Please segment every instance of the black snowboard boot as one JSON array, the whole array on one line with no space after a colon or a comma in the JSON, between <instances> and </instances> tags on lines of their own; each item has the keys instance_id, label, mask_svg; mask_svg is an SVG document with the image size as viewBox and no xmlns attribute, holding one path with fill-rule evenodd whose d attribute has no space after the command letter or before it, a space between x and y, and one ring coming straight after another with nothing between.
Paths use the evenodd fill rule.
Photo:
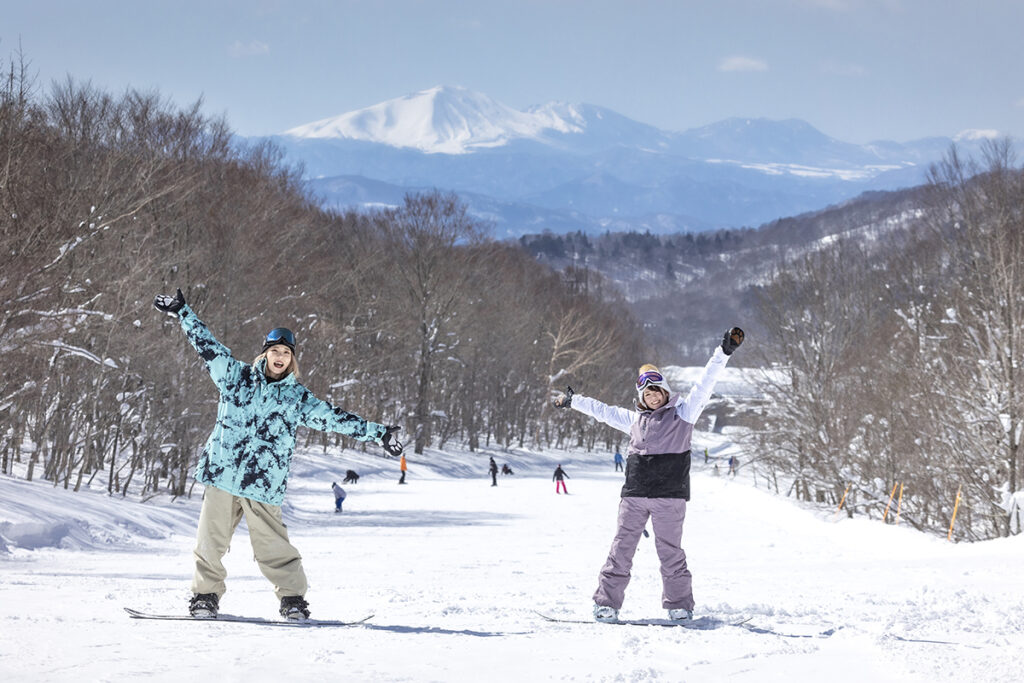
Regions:
<instances>
[{"instance_id":1,"label":"black snowboard boot","mask_svg":"<svg viewBox=\"0 0 1024 683\"><path fill-rule=\"evenodd\" d=\"M189 609L191 616L198 618L216 618L218 613L219 605L219 599L217 594L209 593L205 594L195 594L192 598L189 605Z\"/></svg>"},{"instance_id":2,"label":"black snowboard boot","mask_svg":"<svg viewBox=\"0 0 1024 683\"><path fill-rule=\"evenodd\" d=\"M280 610L280 614L287 619L294 620L303 620L309 617L310 613L308 604L302 596L286 596L281 599Z\"/></svg>"}]
</instances>

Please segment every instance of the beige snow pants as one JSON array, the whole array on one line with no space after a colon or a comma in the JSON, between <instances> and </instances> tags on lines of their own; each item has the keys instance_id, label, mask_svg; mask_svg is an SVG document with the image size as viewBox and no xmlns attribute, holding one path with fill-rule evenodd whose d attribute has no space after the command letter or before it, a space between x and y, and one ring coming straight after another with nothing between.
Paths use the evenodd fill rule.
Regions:
<instances>
[{"instance_id":1,"label":"beige snow pants","mask_svg":"<svg viewBox=\"0 0 1024 683\"><path fill-rule=\"evenodd\" d=\"M276 597L304 596L308 587L299 552L289 541L280 507L233 495L209 485L205 490L197 533L197 541L194 553L196 565L192 585L193 594L214 593L221 597L226 590L225 580L228 574L221 560L229 548L232 535L245 515L255 560L264 576L274 584Z\"/></svg>"}]
</instances>

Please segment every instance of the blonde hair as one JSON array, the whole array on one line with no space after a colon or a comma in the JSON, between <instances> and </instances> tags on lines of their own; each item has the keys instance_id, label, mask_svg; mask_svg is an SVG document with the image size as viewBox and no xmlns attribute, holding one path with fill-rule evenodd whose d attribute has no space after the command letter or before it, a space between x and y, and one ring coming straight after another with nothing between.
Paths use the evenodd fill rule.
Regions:
<instances>
[{"instance_id":1,"label":"blonde hair","mask_svg":"<svg viewBox=\"0 0 1024 683\"><path fill-rule=\"evenodd\" d=\"M300 379L300 371L295 353L292 350L291 357L291 361L284 374L282 378L290 374L294 374L296 379ZM267 351L264 351L256 357L252 363L253 367L256 367L260 361L266 359L267 355Z\"/></svg>"}]
</instances>

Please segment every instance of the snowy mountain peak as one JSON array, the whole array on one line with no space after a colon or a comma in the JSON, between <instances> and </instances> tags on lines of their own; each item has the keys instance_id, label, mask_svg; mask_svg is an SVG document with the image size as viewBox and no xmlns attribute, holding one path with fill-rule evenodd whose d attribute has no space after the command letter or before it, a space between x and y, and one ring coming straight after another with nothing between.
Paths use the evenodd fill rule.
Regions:
<instances>
[{"instance_id":1,"label":"snowy mountain peak","mask_svg":"<svg viewBox=\"0 0 1024 683\"><path fill-rule=\"evenodd\" d=\"M960 132L954 136L953 140L958 143L965 142L973 142L999 138L1001 133L997 130L989 129L967 129Z\"/></svg>"},{"instance_id":2,"label":"snowy mountain peak","mask_svg":"<svg viewBox=\"0 0 1024 683\"><path fill-rule=\"evenodd\" d=\"M284 134L301 138L341 138L380 143L395 147L411 148L430 153L463 154L476 149L501 146L517 138L537 139L547 132L580 132L579 123L549 107L530 112L521 112L478 92L461 87L439 86L334 117L290 129Z\"/></svg>"}]
</instances>

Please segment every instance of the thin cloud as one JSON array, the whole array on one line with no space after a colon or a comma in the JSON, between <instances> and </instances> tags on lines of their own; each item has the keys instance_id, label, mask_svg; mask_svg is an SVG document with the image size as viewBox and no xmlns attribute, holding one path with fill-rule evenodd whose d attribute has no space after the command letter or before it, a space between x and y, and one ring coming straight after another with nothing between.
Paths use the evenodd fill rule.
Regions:
<instances>
[{"instance_id":1,"label":"thin cloud","mask_svg":"<svg viewBox=\"0 0 1024 683\"><path fill-rule=\"evenodd\" d=\"M883 10L899 11L903 4L903 0L793 0L794 4L798 6L842 13L849 13L874 8L879 8Z\"/></svg>"},{"instance_id":2,"label":"thin cloud","mask_svg":"<svg viewBox=\"0 0 1024 683\"><path fill-rule=\"evenodd\" d=\"M229 46L228 51L231 56L237 58L245 58L269 54L270 50L270 45L261 41L253 40L246 43L237 40Z\"/></svg>"},{"instance_id":3,"label":"thin cloud","mask_svg":"<svg viewBox=\"0 0 1024 683\"><path fill-rule=\"evenodd\" d=\"M844 0L799 0L798 4L821 8L836 11L848 11L850 7L849 3Z\"/></svg>"},{"instance_id":4,"label":"thin cloud","mask_svg":"<svg viewBox=\"0 0 1024 683\"><path fill-rule=\"evenodd\" d=\"M484 23L478 18L460 17L452 20L452 23L456 28L469 31L481 31L484 27Z\"/></svg>"},{"instance_id":5,"label":"thin cloud","mask_svg":"<svg viewBox=\"0 0 1024 683\"><path fill-rule=\"evenodd\" d=\"M721 61L718 67L718 71L729 72L763 72L768 70L768 66L766 62L759 59L742 56L732 56L726 58Z\"/></svg>"},{"instance_id":6,"label":"thin cloud","mask_svg":"<svg viewBox=\"0 0 1024 683\"><path fill-rule=\"evenodd\" d=\"M1014 103L1016 107L1020 108L1024 108L1024 97L1020 97L1022 98L1017 99L1015 103Z\"/></svg>"},{"instance_id":7,"label":"thin cloud","mask_svg":"<svg viewBox=\"0 0 1024 683\"><path fill-rule=\"evenodd\" d=\"M858 64L837 62L833 61L826 61L821 64L820 69L820 73L835 75L853 77L860 77L866 75L867 71L866 68Z\"/></svg>"}]
</instances>

